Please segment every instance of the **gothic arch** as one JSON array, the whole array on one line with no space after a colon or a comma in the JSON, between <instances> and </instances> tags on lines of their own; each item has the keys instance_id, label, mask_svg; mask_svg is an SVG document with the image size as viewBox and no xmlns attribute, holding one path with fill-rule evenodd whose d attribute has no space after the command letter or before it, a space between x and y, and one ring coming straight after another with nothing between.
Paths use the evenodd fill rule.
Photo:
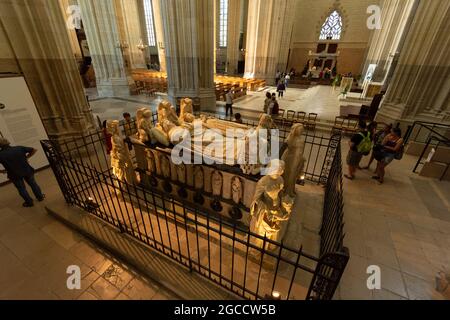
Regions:
<instances>
[{"instance_id":1,"label":"gothic arch","mask_svg":"<svg viewBox=\"0 0 450 320\"><path fill-rule=\"evenodd\" d=\"M340 16L342 20L342 27L340 35L340 40L342 40L348 27L349 23L348 15L346 11L343 7L339 0L336 0L336 1L320 18L316 26L316 31L317 39L320 41L325 41L322 39L320 39L320 37L323 25L333 12L336 11Z\"/></svg>"}]
</instances>

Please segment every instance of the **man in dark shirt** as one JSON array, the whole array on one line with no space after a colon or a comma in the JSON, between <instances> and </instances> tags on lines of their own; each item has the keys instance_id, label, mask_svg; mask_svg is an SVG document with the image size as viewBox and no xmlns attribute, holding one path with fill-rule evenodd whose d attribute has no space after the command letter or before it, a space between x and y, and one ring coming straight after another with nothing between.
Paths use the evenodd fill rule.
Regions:
<instances>
[{"instance_id":1,"label":"man in dark shirt","mask_svg":"<svg viewBox=\"0 0 450 320\"><path fill-rule=\"evenodd\" d=\"M25 180L31 188L38 201L43 201L45 197L35 180L34 175L34 169L28 164L28 158L32 157L37 151L36 149L20 146L11 147L8 140L0 138L0 163L4 168L6 170L0 170L0 173L7 174L9 179L13 182L19 193L25 201L23 204L24 207L33 207L33 201L28 192L25 185Z\"/></svg>"}]
</instances>

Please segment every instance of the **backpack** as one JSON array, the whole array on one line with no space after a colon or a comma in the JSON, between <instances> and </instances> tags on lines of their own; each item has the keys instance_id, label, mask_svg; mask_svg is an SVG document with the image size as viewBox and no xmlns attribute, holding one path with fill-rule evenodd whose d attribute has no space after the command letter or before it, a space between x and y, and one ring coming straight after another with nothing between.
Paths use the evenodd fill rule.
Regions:
<instances>
[{"instance_id":1,"label":"backpack","mask_svg":"<svg viewBox=\"0 0 450 320\"><path fill-rule=\"evenodd\" d=\"M404 144L402 144L398 152L395 154L394 159L399 160L401 160L403 158L404 150Z\"/></svg>"},{"instance_id":2,"label":"backpack","mask_svg":"<svg viewBox=\"0 0 450 320\"><path fill-rule=\"evenodd\" d=\"M275 102L272 109L272 114L274 115L278 115L279 111L279 106L277 102Z\"/></svg>"},{"instance_id":3,"label":"backpack","mask_svg":"<svg viewBox=\"0 0 450 320\"><path fill-rule=\"evenodd\" d=\"M367 135L362 134L360 131L359 136L360 134L363 138L363 140L358 144L357 148L357 152L362 154L364 155L368 155L372 149L373 145L372 141L370 137L370 133L368 131Z\"/></svg>"}]
</instances>

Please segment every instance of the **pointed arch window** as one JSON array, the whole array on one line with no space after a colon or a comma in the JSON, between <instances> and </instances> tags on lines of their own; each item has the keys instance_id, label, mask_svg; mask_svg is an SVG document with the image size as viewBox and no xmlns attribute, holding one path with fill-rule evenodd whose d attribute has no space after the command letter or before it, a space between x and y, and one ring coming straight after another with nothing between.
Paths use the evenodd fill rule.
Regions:
<instances>
[{"instance_id":1,"label":"pointed arch window","mask_svg":"<svg viewBox=\"0 0 450 320\"><path fill-rule=\"evenodd\" d=\"M325 21L322 27L319 40L340 40L342 29L342 19L339 13L335 10L330 15Z\"/></svg>"},{"instance_id":2,"label":"pointed arch window","mask_svg":"<svg viewBox=\"0 0 450 320\"><path fill-rule=\"evenodd\" d=\"M220 0L219 5L219 47L227 47L228 17L228 0Z\"/></svg>"},{"instance_id":3,"label":"pointed arch window","mask_svg":"<svg viewBox=\"0 0 450 320\"><path fill-rule=\"evenodd\" d=\"M144 8L146 27L147 31L148 45L152 47L156 47L156 39L154 27L153 15L152 0L144 0Z\"/></svg>"}]
</instances>

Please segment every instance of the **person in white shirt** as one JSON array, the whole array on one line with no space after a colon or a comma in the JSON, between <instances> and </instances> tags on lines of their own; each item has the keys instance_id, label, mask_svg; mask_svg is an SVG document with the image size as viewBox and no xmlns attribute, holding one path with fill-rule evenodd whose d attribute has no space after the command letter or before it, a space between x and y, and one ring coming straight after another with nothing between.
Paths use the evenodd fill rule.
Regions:
<instances>
[{"instance_id":1,"label":"person in white shirt","mask_svg":"<svg viewBox=\"0 0 450 320\"><path fill-rule=\"evenodd\" d=\"M233 111L232 107L233 103L233 96L231 91L228 91L225 96L226 98L226 116L228 116L228 112L230 109L230 115L233 115Z\"/></svg>"},{"instance_id":2,"label":"person in white shirt","mask_svg":"<svg viewBox=\"0 0 450 320\"><path fill-rule=\"evenodd\" d=\"M285 86L287 89L288 85L290 79L290 75L288 74L286 74L285 79Z\"/></svg>"}]
</instances>

